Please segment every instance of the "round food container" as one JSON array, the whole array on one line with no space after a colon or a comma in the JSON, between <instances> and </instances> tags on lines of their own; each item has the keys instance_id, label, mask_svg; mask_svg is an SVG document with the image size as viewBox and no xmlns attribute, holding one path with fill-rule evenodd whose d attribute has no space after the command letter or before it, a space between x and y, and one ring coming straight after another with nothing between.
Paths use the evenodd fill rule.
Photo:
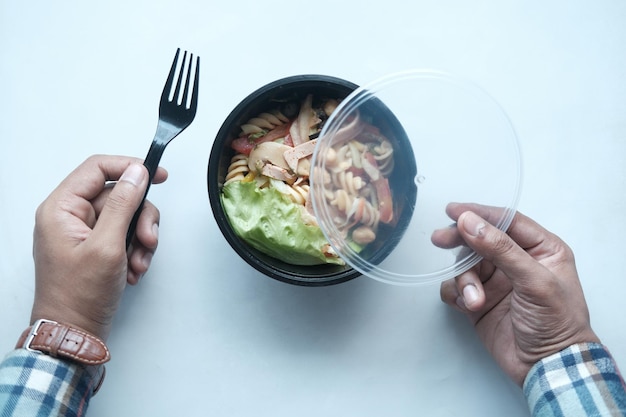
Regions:
<instances>
[{"instance_id":1,"label":"round food container","mask_svg":"<svg viewBox=\"0 0 626 417\"><path fill-rule=\"evenodd\" d=\"M237 200L237 196L256 186L251 184L250 172L257 172L266 155L259 158L252 153L242 156L248 146L262 148L256 141L255 133L258 127L265 132L272 130L274 126L258 119L278 115L291 125L276 135L297 136L299 130L292 126L299 122L297 115L304 114L303 106L310 106L321 122L310 130L319 132L334 107L357 88L356 84L339 78L322 75L297 75L275 81L260 88L249 95L230 113L218 132L211 151L208 169L208 193L213 213L219 228L232 248L251 266L268 276L287 283L306 286L322 286L336 284L358 277L362 274L350 266L334 252L314 219L312 205L306 203L307 187L300 187L295 183L290 185L287 191L274 178L271 183L287 193L283 199L295 199L289 193L296 189L306 194L297 210L308 216L306 230L301 227L291 226L293 212L288 205L299 206L294 202L288 202L284 205L265 202L277 198L260 195L250 200L245 196ZM325 254L334 263L319 263L316 259L292 260L290 247L299 247L305 253L310 249L301 241L311 234L311 229L315 230L313 239L317 246L326 245ZM389 111L380 107L376 116L377 123L394 132L397 147L409 149L407 139L394 117ZM388 239L380 239L371 246L372 253L376 253L373 259L381 259L393 246L389 242L400 238L393 229L389 229ZM397 172L398 178L415 175L414 159L409 154ZM398 210L398 218L402 218L406 224L411 219L410 207L404 212ZM408 183L406 194L415 196L416 187ZM226 185L238 176L238 180L249 184ZM407 198L405 194L397 204L398 209L404 206ZM312 146L317 141L314 134L309 139ZM281 245L276 250L275 241L282 239ZM314 147L307 149L311 160ZM271 141L285 142L282 137ZM299 162L301 171L305 161ZM402 170L412 171L402 175ZM258 237L263 233L270 237ZM302 239L297 238L299 233L303 235Z\"/></svg>"}]
</instances>

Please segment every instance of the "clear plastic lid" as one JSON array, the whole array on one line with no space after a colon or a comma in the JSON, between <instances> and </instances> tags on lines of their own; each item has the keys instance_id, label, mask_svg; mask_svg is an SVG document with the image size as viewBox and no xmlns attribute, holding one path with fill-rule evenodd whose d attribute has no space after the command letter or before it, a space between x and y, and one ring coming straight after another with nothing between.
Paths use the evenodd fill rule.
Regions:
<instances>
[{"instance_id":1,"label":"clear plastic lid","mask_svg":"<svg viewBox=\"0 0 626 417\"><path fill-rule=\"evenodd\" d=\"M359 88L341 102L323 127L312 159L311 194L313 207L320 227L334 249L351 267L372 278L394 284L417 284L444 280L458 275L478 263L482 259L455 236L455 209L450 209L450 203L471 203L489 207L490 216L487 220L503 231L509 227L517 207L521 183L521 160L518 140L510 120L497 102L478 86L447 73L417 70L390 75ZM435 240L434 234L447 237Z\"/></svg>"}]
</instances>

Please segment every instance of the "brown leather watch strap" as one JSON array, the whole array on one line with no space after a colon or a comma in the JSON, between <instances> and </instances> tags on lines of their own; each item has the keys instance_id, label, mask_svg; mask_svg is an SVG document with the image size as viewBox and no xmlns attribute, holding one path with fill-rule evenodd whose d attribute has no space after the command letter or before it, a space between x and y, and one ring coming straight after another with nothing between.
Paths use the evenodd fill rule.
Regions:
<instances>
[{"instance_id":1,"label":"brown leather watch strap","mask_svg":"<svg viewBox=\"0 0 626 417\"><path fill-rule=\"evenodd\" d=\"M16 348L24 348L28 350L41 352L54 357L65 358L86 366L95 366L103 364L110 360L110 353L104 342L95 336L62 323L48 320L38 320L29 328L24 331L17 344Z\"/></svg>"}]
</instances>

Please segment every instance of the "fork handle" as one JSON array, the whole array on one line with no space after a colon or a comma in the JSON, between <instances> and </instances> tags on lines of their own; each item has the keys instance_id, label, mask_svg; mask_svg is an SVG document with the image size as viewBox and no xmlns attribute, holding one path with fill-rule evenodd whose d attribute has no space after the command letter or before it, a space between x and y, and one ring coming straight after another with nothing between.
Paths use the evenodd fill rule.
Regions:
<instances>
[{"instance_id":1,"label":"fork handle","mask_svg":"<svg viewBox=\"0 0 626 417\"><path fill-rule=\"evenodd\" d=\"M160 162L162 156L167 144L157 140L153 140L143 165L148 169L149 179L141 204L133 216L126 237L126 248L128 249L135 234L138 220L143 209L144 203Z\"/></svg>"}]
</instances>

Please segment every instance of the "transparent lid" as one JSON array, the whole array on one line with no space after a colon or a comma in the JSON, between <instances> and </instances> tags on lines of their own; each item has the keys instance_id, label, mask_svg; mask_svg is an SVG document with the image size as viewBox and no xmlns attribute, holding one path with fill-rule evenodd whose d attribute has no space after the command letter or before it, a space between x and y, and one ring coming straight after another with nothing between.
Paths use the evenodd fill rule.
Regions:
<instances>
[{"instance_id":1,"label":"transparent lid","mask_svg":"<svg viewBox=\"0 0 626 417\"><path fill-rule=\"evenodd\" d=\"M351 267L372 278L393 284L417 284L443 280L456 276L478 263L481 258L464 244L454 229L458 211L470 208L449 205L453 203L479 204L488 208L470 207L490 212L487 220L503 231L509 227L517 207L521 182L521 162L518 141L511 122L501 107L483 90L470 82L442 72L416 70L390 75L359 88L341 102L323 127L312 159L311 198L318 223L333 248Z\"/></svg>"}]
</instances>

